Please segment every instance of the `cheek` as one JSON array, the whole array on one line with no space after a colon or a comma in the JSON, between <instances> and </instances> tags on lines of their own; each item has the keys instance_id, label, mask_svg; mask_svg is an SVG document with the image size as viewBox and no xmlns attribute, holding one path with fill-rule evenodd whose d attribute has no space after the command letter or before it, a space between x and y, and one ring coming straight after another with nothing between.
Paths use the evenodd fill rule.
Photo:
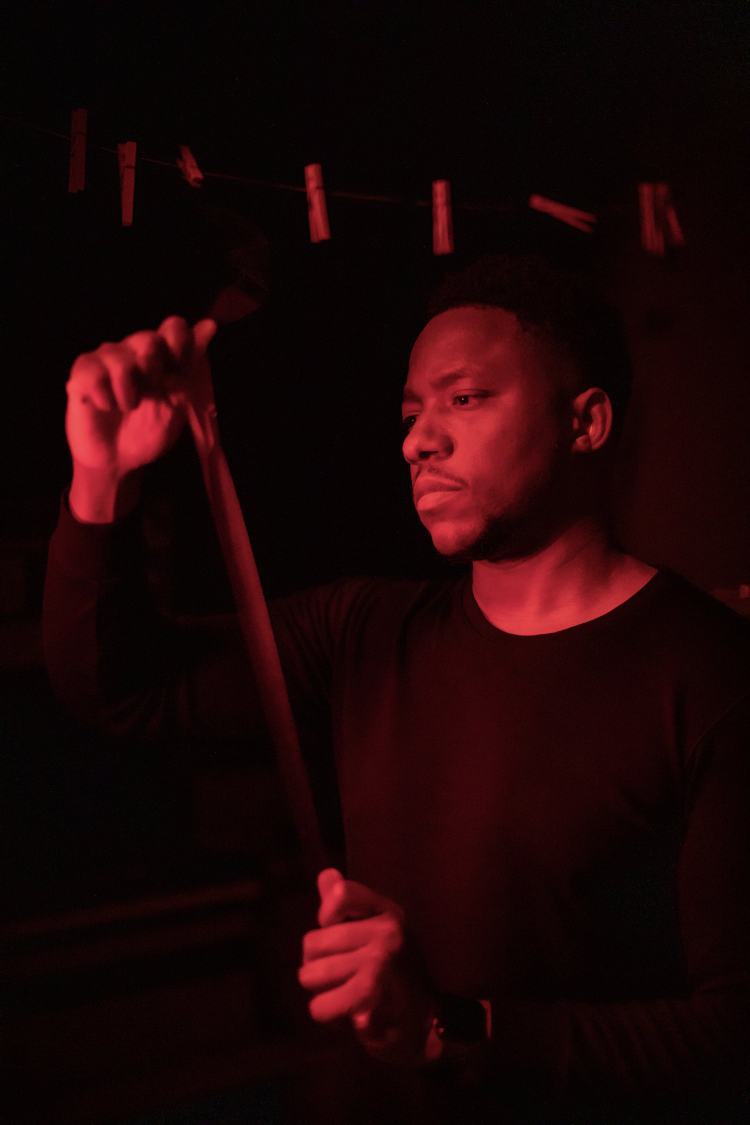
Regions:
<instances>
[{"instance_id":1,"label":"cheek","mask_svg":"<svg viewBox=\"0 0 750 1125\"><path fill-rule=\"evenodd\" d=\"M482 435L476 434L468 438L472 451L472 493L481 506L495 506L523 491L534 482L547 475L556 457L559 437L557 425L551 420L542 427L536 418L533 424L527 423Z\"/></svg>"},{"instance_id":2,"label":"cheek","mask_svg":"<svg viewBox=\"0 0 750 1125\"><path fill-rule=\"evenodd\" d=\"M527 425L495 427L486 431L467 435L467 441L473 463L478 476L488 482L493 480L524 477L538 463L544 443L540 440L539 427L533 430Z\"/></svg>"}]
</instances>

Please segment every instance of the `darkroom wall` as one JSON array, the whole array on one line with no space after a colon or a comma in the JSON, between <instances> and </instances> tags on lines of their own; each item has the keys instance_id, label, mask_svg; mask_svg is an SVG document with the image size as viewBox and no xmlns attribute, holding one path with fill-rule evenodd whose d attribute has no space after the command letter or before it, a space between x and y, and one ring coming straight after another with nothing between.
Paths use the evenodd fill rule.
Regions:
<instances>
[{"instance_id":1,"label":"darkroom wall","mask_svg":"<svg viewBox=\"0 0 750 1125\"><path fill-rule=\"evenodd\" d=\"M746 142L726 119L710 117L696 133L682 169L678 208L687 243L671 260L661 261L639 253L634 230L614 247L608 264L612 294L625 319L635 366L635 389L622 457L619 508L622 537L631 550L648 560L671 567L708 590L747 584L750 566L750 237L746 202L750 185Z\"/></svg>"},{"instance_id":2,"label":"darkroom wall","mask_svg":"<svg viewBox=\"0 0 750 1125\"><path fill-rule=\"evenodd\" d=\"M491 250L532 248L602 269L628 324L638 378L620 485L621 530L626 544L647 559L673 567L707 588L735 585L750 577L748 372L747 6L734 3L654 6L570 4L434 5L372 3L187 6L68 3L9 4L8 120L0 122L6 162L2 185L4 297L0 463L4 518L46 534L69 469L62 430L65 374L76 353L177 311L197 316L217 267L195 217L202 203L235 211L263 227L272 242L272 299L255 322L227 329L214 349L224 436L272 592L355 570L430 569L429 545L412 512L398 450L397 397L425 294L445 264L431 256L429 211L331 200L332 244L309 246L303 198L213 180L195 194L171 170L139 164L134 229L120 230L114 157L90 151L84 196L66 195L66 141L19 127L25 121L65 133L74 105L88 105L90 140L103 145L136 138L140 153L170 160L187 140L205 168L301 183L303 163L320 158L328 187L426 195L433 176L450 176L455 200L456 261ZM670 181L686 238L685 248L666 262L648 258L639 247L636 186L639 178ZM522 208L531 190L602 213L599 232L591 238ZM187 449L163 473L179 508L189 487L200 490ZM457 209L466 200L510 205L513 216Z\"/></svg>"}]
</instances>

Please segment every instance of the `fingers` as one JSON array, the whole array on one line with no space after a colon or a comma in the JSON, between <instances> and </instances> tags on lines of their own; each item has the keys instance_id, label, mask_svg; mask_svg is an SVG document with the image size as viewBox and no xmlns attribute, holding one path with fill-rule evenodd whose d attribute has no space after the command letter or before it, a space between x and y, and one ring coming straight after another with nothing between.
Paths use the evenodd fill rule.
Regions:
<instances>
[{"instance_id":1,"label":"fingers","mask_svg":"<svg viewBox=\"0 0 750 1125\"><path fill-rule=\"evenodd\" d=\"M158 332L145 330L134 333L124 338L121 346L129 350L146 385L153 391L163 391L168 381L179 375L180 369L178 360L166 340Z\"/></svg>"},{"instance_id":2,"label":"fingers","mask_svg":"<svg viewBox=\"0 0 750 1125\"><path fill-rule=\"evenodd\" d=\"M175 384L186 371L196 354L205 350L216 331L216 323L210 319L201 320L193 330L183 318L172 316L162 322L158 331L139 331L128 336L118 343L103 343L96 351L79 356L72 366L68 390L83 402L89 402L101 411L119 410L122 414L136 409L145 393L167 395L176 389Z\"/></svg>"},{"instance_id":3,"label":"fingers","mask_svg":"<svg viewBox=\"0 0 750 1125\"><path fill-rule=\"evenodd\" d=\"M157 331L137 331L117 343L105 343L93 352L78 357L72 367L67 387L69 402L66 414L66 432L74 462L87 467L127 473L160 457L173 445L185 421L185 399L192 385L199 385L205 402L209 404L212 391L209 366L204 349L216 330L215 322L208 320L198 322L197 335L184 319L170 316Z\"/></svg>"},{"instance_id":4,"label":"fingers","mask_svg":"<svg viewBox=\"0 0 750 1125\"><path fill-rule=\"evenodd\" d=\"M307 1005L315 1021L323 1022L349 1015L358 1031L363 1032L370 1028L372 1010L378 1005L383 989L383 982L393 970L404 943L403 913L397 905L360 884L345 880L336 869L326 869L317 878L322 900L320 918L331 917L339 910L366 912L366 916L337 923L322 924L320 929L308 932L303 939L303 963L298 972L299 984L317 994ZM380 914L370 913L377 906L386 907Z\"/></svg>"},{"instance_id":5,"label":"fingers","mask_svg":"<svg viewBox=\"0 0 750 1125\"><path fill-rule=\"evenodd\" d=\"M191 361L194 349L194 336L193 332L185 319L177 316L170 316L161 323L157 331L160 338L165 342L179 367L183 367Z\"/></svg>"},{"instance_id":6,"label":"fingers","mask_svg":"<svg viewBox=\"0 0 750 1125\"><path fill-rule=\"evenodd\" d=\"M362 948L370 942L390 937L391 925L386 915L369 919L340 924L309 932L305 934L302 942L304 962Z\"/></svg>"},{"instance_id":7,"label":"fingers","mask_svg":"<svg viewBox=\"0 0 750 1125\"><path fill-rule=\"evenodd\" d=\"M338 870L334 868L327 868L320 872L317 878L317 886L321 901L321 906L318 912L318 921L320 925L326 925L321 919L321 914L327 900L334 890L336 886L344 881L342 873Z\"/></svg>"},{"instance_id":8,"label":"fingers","mask_svg":"<svg viewBox=\"0 0 750 1125\"><path fill-rule=\"evenodd\" d=\"M205 318L199 321L191 328L185 319L177 316L170 316L159 325L158 334L168 346L180 368L185 368L197 356L204 354L217 329L217 322L210 318Z\"/></svg>"},{"instance_id":9,"label":"fingers","mask_svg":"<svg viewBox=\"0 0 750 1125\"><path fill-rule=\"evenodd\" d=\"M298 978L301 985L308 990L316 992L326 989L331 989L345 982L360 969L362 962L361 956L356 951L333 955L315 960L305 962L298 970Z\"/></svg>"},{"instance_id":10,"label":"fingers","mask_svg":"<svg viewBox=\"0 0 750 1125\"><path fill-rule=\"evenodd\" d=\"M98 350L98 358L106 373L107 380L118 409L124 414L137 408L142 396L142 380L138 365L132 352L122 345L104 344Z\"/></svg>"},{"instance_id":11,"label":"fingers","mask_svg":"<svg viewBox=\"0 0 750 1125\"><path fill-rule=\"evenodd\" d=\"M172 354L164 341L159 344L155 333L137 333L120 343L104 343L96 351L79 356L73 364L67 387L69 396L83 403L91 403L97 410L107 412L116 411L125 414L137 408L146 392L159 393L170 370L174 370L175 364Z\"/></svg>"},{"instance_id":12,"label":"fingers","mask_svg":"<svg viewBox=\"0 0 750 1125\"><path fill-rule=\"evenodd\" d=\"M370 1012L380 1001L382 989L374 966L366 966L340 986L321 992L312 999L308 1006L312 1018L318 1022L326 1022L360 1012Z\"/></svg>"},{"instance_id":13,"label":"fingers","mask_svg":"<svg viewBox=\"0 0 750 1125\"><path fill-rule=\"evenodd\" d=\"M104 411L116 408L116 403L104 365L95 353L88 353L79 356L74 362L66 388L69 398L93 405L96 409Z\"/></svg>"},{"instance_id":14,"label":"fingers","mask_svg":"<svg viewBox=\"0 0 750 1125\"><path fill-rule=\"evenodd\" d=\"M196 323L193 329L195 344L196 349L200 352L205 352L210 342L216 333L218 327L217 322L210 318L206 318Z\"/></svg>"},{"instance_id":15,"label":"fingers","mask_svg":"<svg viewBox=\"0 0 750 1125\"><path fill-rule=\"evenodd\" d=\"M338 869L332 868L326 868L320 872L317 878L317 885L319 893L322 898L330 891L335 884L343 880L343 875Z\"/></svg>"},{"instance_id":16,"label":"fingers","mask_svg":"<svg viewBox=\"0 0 750 1125\"><path fill-rule=\"evenodd\" d=\"M319 876L319 889L321 889L321 904L318 914L319 925L323 927L333 925L351 919L366 918L382 913L391 913L403 921L403 912L397 904L360 883L349 880L331 878L321 887L321 881L332 869L328 869ZM339 872L334 873L340 877Z\"/></svg>"}]
</instances>

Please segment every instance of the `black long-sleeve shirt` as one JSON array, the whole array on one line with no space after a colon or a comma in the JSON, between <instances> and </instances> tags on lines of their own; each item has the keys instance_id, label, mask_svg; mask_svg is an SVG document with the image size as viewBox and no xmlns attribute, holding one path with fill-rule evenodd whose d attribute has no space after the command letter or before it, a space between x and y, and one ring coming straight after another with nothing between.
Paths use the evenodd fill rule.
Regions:
<instances>
[{"instance_id":1,"label":"black long-sleeve shirt","mask_svg":"<svg viewBox=\"0 0 750 1125\"><path fill-rule=\"evenodd\" d=\"M740 1087L750 1031L750 630L740 618L675 575L662 570L637 594L603 617L558 632L528 636L506 634L486 621L473 598L470 579L423 582L370 578L344 580L273 601L270 611L295 714L308 747L332 746L345 830L347 875L399 902L434 985L445 992L492 1000L492 1050L484 1093L492 1106L493 1089L580 1122L589 1110L601 1122L663 1114L664 1121L687 1120L691 1105L700 1119L718 1125L717 1109L695 1110ZM50 677L63 703L83 716L122 733L171 731L245 738L259 729L259 709L235 620L188 626L158 619L146 597L135 518L111 527L78 524L64 507L50 549L45 608L45 641Z\"/></svg>"}]
</instances>

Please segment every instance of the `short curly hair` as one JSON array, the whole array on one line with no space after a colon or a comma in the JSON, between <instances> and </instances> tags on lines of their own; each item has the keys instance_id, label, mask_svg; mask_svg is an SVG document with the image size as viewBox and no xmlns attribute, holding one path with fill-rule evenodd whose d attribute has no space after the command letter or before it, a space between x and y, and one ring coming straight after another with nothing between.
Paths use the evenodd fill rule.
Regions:
<instances>
[{"instance_id":1,"label":"short curly hair","mask_svg":"<svg viewBox=\"0 0 750 1125\"><path fill-rule=\"evenodd\" d=\"M607 393L612 403L614 418L613 437L617 438L621 431L632 388L632 365L621 319L615 309L602 299L585 276L558 268L538 255L511 256L497 255L477 260L460 271L449 274L432 294L428 306L428 319L457 306L500 308L515 315L522 329L549 343L567 359L578 373L580 391L597 386Z\"/></svg>"}]
</instances>

